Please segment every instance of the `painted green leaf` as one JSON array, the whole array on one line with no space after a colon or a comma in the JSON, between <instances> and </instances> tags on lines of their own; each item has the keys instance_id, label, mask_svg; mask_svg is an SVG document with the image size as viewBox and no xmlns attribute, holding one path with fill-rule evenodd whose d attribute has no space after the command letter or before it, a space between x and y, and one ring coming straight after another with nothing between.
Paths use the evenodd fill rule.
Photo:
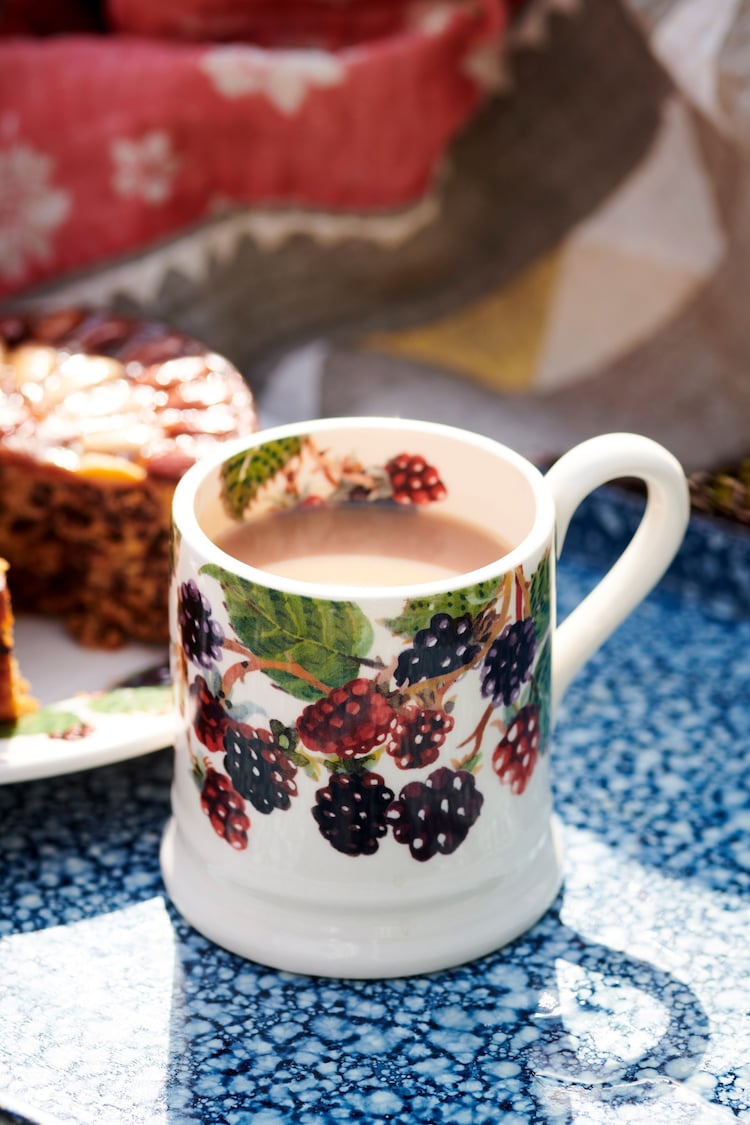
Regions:
<instances>
[{"instance_id":1,"label":"painted green leaf","mask_svg":"<svg viewBox=\"0 0 750 1125\"><path fill-rule=\"evenodd\" d=\"M13 724L4 724L0 729L0 738L43 734L56 735L61 735L81 725L82 720L80 716L70 711L60 709L54 706L40 708L35 712L24 716Z\"/></svg>"},{"instance_id":2,"label":"painted green leaf","mask_svg":"<svg viewBox=\"0 0 750 1125\"><path fill-rule=\"evenodd\" d=\"M245 581L217 566L207 565L201 569L221 583L232 626L238 639L259 659L281 663L287 667L263 669L270 679L296 698L310 702L357 677L362 659L368 655L373 642L373 631L368 619L355 603L329 601L288 594ZM326 691L293 670L292 664L326 687Z\"/></svg>"},{"instance_id":3,"label":"painted green leaf","mask_svg":"<svg viewBox=\"0 0 750 1125\"><path fill-rule=\"evenodd\" d=\"M229 459L224 465L222 471L222 495L224 503L230 514L237 518L241 516L257 494L262 485L271 479L294 457L300 453L304 439L298 436L290 436L266 444L259 448L245 451Z\"/></svg>"},{"instance_id":4,"label":"painted green leaf","mask_svg":"<svg viewBox=\"0 0 750 1125\"><path fill-rule=\"evenodd\" d=\"M540 745L543 753L547 747L550 731L550 715L549 708L551 688L551 640L549 636L537 653L532 678L532 687L529 702L536 704L539 708Z\"/></svg>"},{"instance_id":5,"label":"painted green leaf","mask_svg":"<svg viewBox=\"0 0 750 1125\"><path fill-rule=\"evenodd\" d=\"M549 627L550 621L550 554L548 550L544 555L532 578L530 595L531 607L531 612L537 637L540 639L544 637Z\"/></svg>"},{"instance_id":6,"label":"painted green leaf","mask_svg":"<svg viewBox=\"0 0 750 1125\"><path fill-rule=\"evenodd\" d=\"M288 756L291 757L296 750L299 742L299 737L295 728L287 726L277 719L271 719L269 723L275 746Z\"/></svg>"},{"instance_id":7,"label":"painted green leaf","mask_svg":"<svg viewBox=\"0 0 750 1125\"><path fill-rule=\"evenodd\" d=\"M201 759L194 759L192 763L191 776L194 783L199 791L201 791L206 778L206 765Z\"/></svg>"},{"instance_id":8,"label":"painted green leaf","mask_svg":"<svg viewBox=\"0 0 750 1125\"><path fill-rule=\"evenodd\" d=\"M322 764L331 774L359 774L369 769L375 765L379 759L380 754L376 753L365 756L364 758L346 759L338 757L323 759Z\"/></svg>"},{"instance_id":9,"label":"painted green leaf","mask_svg":"<svg viewBox=\"0 0 750 1125\"><path fill-rule=\"evenodd\" d=\"M472 773L478 772L482 762L482 754L480 750L476 750L471 756L460 763L460 769L467 772Z\"/></svg>"},{"instance_id":10,"label":"painted green leaf","mask_svg":"<svg viewBox=\"0 0 750 1125\"><path fill-rule=\"evenodd\" d=\"M90 709L100 713L133 713L137 712L160 713L167 711L172 705L172 689L167 686L143 686L117 689L94 696L88 702Z\"/></svg>"},{"instance_id":11,"label":"painted green leaf","mask_svg":"<svg viewBox=\"0 0 750 1125\"><path fill-rule=\"evenodd\" d=\"M428 626L433 616L438 613L446 613L455 618L467 614L476 617L481 610L496 598L500 583L497 578L462 589L424 598L409 599L398 617L385 621L386 626L396 635L408 637L413 637L417 631Z\"/></svg>"},{"instance_id":12,"label":"painted green leaf","mask_svg":"<svg viewBox=\"0 0 750 1125\"><path fill-rule=\"evenodd\" d=\"M304 771L306 775L314 781L318 781L320 776L320 768L319 764L313 761L308 755L295 750L288 752L288 756L291 762Z\"/></svg>"}]
</instances>

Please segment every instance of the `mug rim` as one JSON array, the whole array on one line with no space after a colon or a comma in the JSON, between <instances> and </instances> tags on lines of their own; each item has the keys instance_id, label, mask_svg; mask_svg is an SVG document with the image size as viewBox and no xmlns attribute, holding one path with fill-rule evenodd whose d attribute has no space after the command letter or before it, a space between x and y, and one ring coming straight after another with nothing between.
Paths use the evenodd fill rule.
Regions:
<instances>
[{"instance_id":1,"label":"mug rim","mask_svg":"<svg viewBox=\"0 0 750 1125\"><path fill-rule=\"evenodd\" d=\"M222 444L217 450L195 462L178 482L173 495L171 510L172 527L209 563L219 566L245 580L294 595L331 601L350 600L363 602L387 598L419 598L433 596L481 583L511 570L543 551L552 533L554 525L554 508L551 496L544 486L544 476L532 462L510 447L490 437L449 424L394 416L343 416L304 420L266 428ZM203 530L195 513L195 501L199 488L222 464L239 453L260 447L269 442L299 435L311 435L348 429L354 430L371 429L421 432L441 436L479 448L505 461L524 477L532 492L535 504L534 520L529 531L510 551L483 567L427 582L390 585L323 584L282 576L244 562L221 549Z\"/></svg>"}]
</instances>

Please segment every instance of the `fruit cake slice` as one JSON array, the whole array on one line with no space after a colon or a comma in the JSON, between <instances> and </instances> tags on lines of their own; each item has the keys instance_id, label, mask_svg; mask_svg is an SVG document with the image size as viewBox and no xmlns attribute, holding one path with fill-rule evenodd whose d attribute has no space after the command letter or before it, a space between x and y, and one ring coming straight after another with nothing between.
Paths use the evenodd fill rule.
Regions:
<instances>
[{"instance_id":1,"label":"fruit cake slice","mask_svg":"<svg viewBox=\"0 0 750 1125\"><path fill-rule=\"evenodd\" d=\"M14 652L14 621L10 596L6 580L8 565L6 560L0 558L0 723L13 722L22 716L36 709L36 702L29 693L29 684L22 678Z\"/></svg>"},{"instance_id":2,"label":"fruit cake slice","mask_svg":"<svg viewBox=\"0 0 750 1125\"><path fill-rule=\"evenodd\" d=\"M234 366L199 342L163 325L95 310L75 309L0 317L0 554L11 563L10 583L15 609L63 617L72 633L84 644L114 648L128 638L161 643L168 638L167 602L171 500L176 482L190 464L221 441L254 431L257 423L252 393Z\"/></svg>"}]
</instances>

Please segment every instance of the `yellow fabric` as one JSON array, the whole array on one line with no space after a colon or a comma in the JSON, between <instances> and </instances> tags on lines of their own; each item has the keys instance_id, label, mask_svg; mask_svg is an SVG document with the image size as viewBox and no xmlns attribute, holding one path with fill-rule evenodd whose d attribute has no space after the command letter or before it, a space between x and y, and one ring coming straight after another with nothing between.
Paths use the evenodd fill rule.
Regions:
<instances>
[{"instance_id":1,"label":"yellow fabric","mask_svg":"<svg viewBox=\"0 0 750 1125\"><path fill-rule=\"evenodd\" d=\"M365 346L370 349L410 358L461 372L496 390L507 392L526 391L533 382L551 304L554 299L561 260L560 252L556 251L539 260L505 287L429 324L398 332L374 334L366 339Z\"/></svg>"}]
</instances>

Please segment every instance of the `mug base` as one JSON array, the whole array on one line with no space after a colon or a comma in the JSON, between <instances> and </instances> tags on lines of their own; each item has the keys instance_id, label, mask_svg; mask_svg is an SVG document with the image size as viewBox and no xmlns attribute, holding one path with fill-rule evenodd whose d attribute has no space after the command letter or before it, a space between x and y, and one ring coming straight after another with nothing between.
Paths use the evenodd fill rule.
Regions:
<instances>
[{"instance_id":1,"label":"mug base","mask_svg":"<svg viewBox=\"0 0 750 1125\"><path fill-rule=\"evenodd\" d=\"M547 834L527 865L510 876L496 880L475 892L411 909L371 910L364 909L311 911L303 905L267 897L218 878L184 842L172 817L163 834L160 856L162 873L169 897L188 923L213 942L248 959L279 970L324 977L366 979L408 976L449 968L494 951L528 930L549 908L562 884L562 850L560 825L553 816Z\"/></svg>"}]
</instances>

